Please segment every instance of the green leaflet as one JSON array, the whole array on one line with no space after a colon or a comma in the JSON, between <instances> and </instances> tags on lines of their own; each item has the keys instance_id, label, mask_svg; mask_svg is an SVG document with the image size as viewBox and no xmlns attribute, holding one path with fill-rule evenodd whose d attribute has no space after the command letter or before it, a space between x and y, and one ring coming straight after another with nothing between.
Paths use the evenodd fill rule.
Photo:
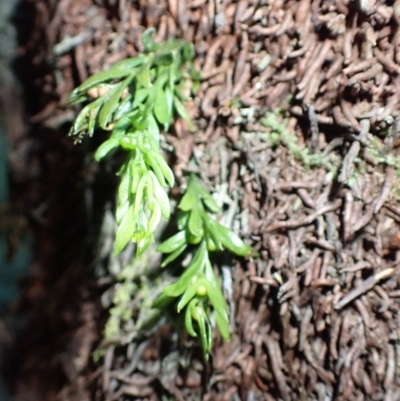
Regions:
<instances>
[{"instance_id":1,"label":"green leaflet","mask_svg":"<svg viewBox=\"0 0 400 401\"><path fill-rule=\"evenodd\" d=\"M169 296L172 297L178 297L185 293L189 288L195 288L195 292L194 290L192 297L192 299L197 290L192 284L193 284L193 280L196 280L196 277L192 275L185 275L187 276L183 276L175 283L170 285L164 289L164 293Z\"/></svg>"},{"instance_id":2,"label":"green leaflet","mask_svg":"<svg viewBox=\"0 0 400 401\"><path fill-rule=\"evenodd\" d=\"M131 205L129 201L124 202L126 203L119 203L116 210L116 221L119 225L126 214L130 206Z\"/></svg>"},{"instance_id":3,"label":"green leaflet","mask_svg":"<svg viewBox=\"0 0 400 401\"><path fill-rule=\"evenodd\" d=\"M152 240L152 237L150 236L146 237L145 237L138 241L136 245L136 257L139 258L143 255L143 254L148 248Z\"/></svg>"},{"instance_id":4,"label":"green leaflet","mask_svg":"<svg viewBox=\"0 0 400 401\"><path fill-rule=\"evenodd\" d=\"M206 314L202 306L197 306L192 309L192 314L196 321L199 327L200 335L201 342L204 354L205 359L208 360L209 354L212 348L212 329Z\"/></svg>"},{"instance_id":5,"label":"green leaflet","mask_svg":"<svg viewBox=\"0 0 400 401\"><path fill-rule=\"evenodd\" d=\"M105 157L108 153L114 149L119 146L120 141L119 138L110 138L103 143L96 151L94 155L95 161L99 161Z\"/></svg>"},{"instance_id":6,"label":"green leaflet","mask_svg":"<svg viewBox=\"0 0 400 401\"><path fill-rule=\"evenodd\" d=\"M148 120L147 130L149 134L159 146L160 136L160 130L157 122L153 114L149 114L148 117L147 122Z\"/></svg>"},{"instance_id":7,"label":"green leaflet","mask_svg":"<svg viewBox=\"0 0 400 401\"><path fill-rule=\"evenodd\" d=\"M148 182L149 178L147 174L143 174L140 179L136 190L134 204L134 218L138 218L141 211L146 201L146 200L143 196L144 190Z\"/></svg>"},{"instance_id":8,"label":"green leaflet","mask_svg":"<svg viewBox=\"0 0 400 401\"><path fill-rule=\"evenodd\" d=\"M189 186L186 191L180 202L178 207L183 211L188 211L192 210L195 206L197 201L197 196L195 192L190 185Z\"/></svg>"},{"instance_id":9,"label":"green leaflet","mask_svg":"<svg viewBox=\"0 0 400 401\"><path fill-rule=\"evenodd\" d=\"M146 55L140 55L132 58L128 58L117 62L112 65L110 69L115 70L123 71L132 69L136 67L138 67L144 63L146 59Z\"/></svg>"},{"instance_id":10,"label":"green leaflet","mask_svg":"<svg viewBox=\"0 0 400 401\"><path fill-rule=\"evenodd\" d=\"M163 217L164 217L167 221L170 215L170 203L169 198L163 187L161 186L159 181L153 172L154 171L150 171L150 176L153 182L154 194L155 197L160 206Z\"/></svg>"},{"instance_id":11,"label":"green leaflet","mask_svg":"<svg viewBox=\"0 0 400 401\"><path fill-rule=\"evenodd\" d=\"M188 228L190 232L193 236L200 237L204 236L204 231L202 218L200 212L195 208L193 208L190 213L190 216L188 222Z\"/></svg>"},{"instance_id":12,"label":"green leaflet","mask_svg":"<svg viewBox=\"0 0 400 401\"><path fill-rule=\"evenodd\" d=\"M102 106L100 103L98 104L97 104L89 110L88 116L88 123L87 127L88 135L91 136L93 135L94 130L96 126L96 121L99 111Z\"/></svg>"},{"instance_id":13,"label":"green leaflet","mask_svg":"<svg viewBox=\"0 0 400 401\"><path fill-rule=\"evenodd\" d=\"M203 284L203 280L199 279L194 282L192 282L190 286L185 286L187 287L180 300L177 306L177 312L179 313L196 294L199 287ZM167 295L171 295L169 294L165 291Z\"/></svg>"},{"instance_id":14,"label":"green leaflet","mask_svg":"<svg viewBox=\"0 0 400 401\"><path fill-rule=\"evenodd\" d=\"M135 109L141 105L143 105L145 102L150 93L150 89L148 88L137 88L135 91L134 96L134 100L132 105L132 109Z\"/></svg>"},{"instance_id":15,"label":"green leaflet","mask_svg":"<svg viewBox=\"0 0 400 401\"><path fill-rule=\"evenodd\" d=\"M230 333L228 321L221 317L220 314L216 313L215 315L218 328L222 336L225 340L229 340L230 338Z\"/></svg>"},{"instance_id":16,"label":"green leaflet","mask_svg":"<svg viewBox=\"0 0 400 401\"><path fill-rule=\"evenodd\" d=\"M163 88L159 85L158 85L156 89L156 94L154 104L154 112L155 116L160 124L164 126L170 123L171 118L171 115L168 108L168 101L167 96Z\"/></svg>"},{"instance_id":17,"label":"green leaflet","mask_svg":"<svg viewBox=\"0 0 400 401\"><path fill-rule=\"evenodd\" d=\"M186 286L194 280L196 280L196 273L201 272L206 262L206 247L202 243L196 253L192 261L187 269L176 283L169 286L165 289L165 293L171 296L176 297L182 294L184 291L185 286Z\"/></svg>"},{"instance_id":18,"label":"green leaflet","mask_svg":"<svg viewBox=\"0 0 400 401\"><path fill-rule=\"evenodd\" d=\"M125 173L122 178L122 179L118 188L118 203L123 204L129 200L130 194L131 181L132 177L129 173Z\"/></svg>"},{"instance_id":19,"label":"green leaflet","mask_svg":"<svg viewBox=\"0 0 400 401\"><path fill-rule=\"evenodd\" d=\"M221 241L217 233L214 229L212 223L214 220L207 215L205 213L203 216L203 220L206 227L206 231L217 251L218 250L223 250L222 242Z\"/></svg>"},{"instance_id":20,"label":"green leaflet","mask_svg":"<svg viewBox=\"0 0 400 401\"><path fill-rule=\"evenodd\" d=\"M143 131L145 132L147 130L148 122L148 116L143 108L139 108L139 110L133 115L131 119L132 123L136 130Z\"/></svg>"},{"instance_id":21,"label":"green leaflet","mask_svg":"<svg viewBox=\"0 0 400 401\"><path fill-rule=\"evenodd\" d=\"M173 87L173 84L172 84L165 86L165 92L167 104L167 108L169 119L169 121L173 120L172 119L173 114L174 94L173 90L170 88ZM166 124L170 124L171 123L169 122Z\"/></svg>"},{"instance_id":22,"label":"green leaflet","mask_svg":"<svg viewBox=\"0 0 400 401\"><path fill-rule=\"evenodd\" d=\"M136 226L133 213L133 205L131 205L128 210L121 222L117 230L114 246L114 252L117 254L121 252L132 238L135 231Z\"/></svg>"},{"instance_id":23,"label":"green leaflet","mask_svg":"<svg viewBox=\"0 0 400 401\"><path fill-rule=\"evenodd\" d=\"M107 99L103 105L100 111L99 116L99 124L101 128L106 129L112 115L116 109L119 101L122 95L122 94L133 78L134 74L130 74L124 81L115 86L115 88L106 93Z\"/></svg>"},{"instance_id":24,"label":"green leaflet","mask_svg":"<svg viewBox=\"0 0 400 401\"><path fill-rule=\"evenodd\" d=\"M130 191L132 194L136 194L141 176L142 176L142 172L139 166L134 163L130 163L129 167L130 169L130 179L131 177L130 184Z\"/></svg>"},{"instance_id":25,"label":"green leaflet","mask_svg":"<svg viewBox=\"0 0 400 401\"><path fill-rule=\"evenodd\" d=\"M185 314L185 325L186 329L191 336L193 337L197 337L197 334L195 330L194 330L192 318L192 310L197 304L197 299L193 299L189 304L186 309Z\"/></svg>"},{"instance_id":26,"label":"green leaflet","mask_svg":"<svg viewBox=\"0 0 400 401\"><path fill-rule=\"evenodd\" d=\"M190 214L189 212L180 212L178 216L177 226L179 230L184 230L187 224Z\"/></svg>"},{"instance_id":27,"label":"green leaflet","mask_svg":"<svg viewBox=\"0 0 400 401\"><path fill-rule=\"evenodd\" d=\"M116 123L112 131L110 138L118 138L122 137L131 126L131 122L130 119L125 116L119 119Z\"/></svg>"},{"instance_id":28,"label":"green leaflet","mask_svg":"<svg viewBox=\"0 0 400 401\"><path fill-rule=\"evenodd\" d=\"M228 323L227 306L226 301L218 284L215 277L211 264L208 259L206 263L206 274L207 280L205 280L205 285L207 290L207 294L217 314L224 320Z\"/></svg>"},{"instance_id":29,"label":"green leaflet","mask_svg":"<svg viewBox=\"0 0 400 401\"><path fill-rule=\"evenodd\" d=\"M164 158L158 153L154 153L153 156L161 170L163 175L170 186L171 187L173 187L175 182L175 178L173 173L171 169L168 165Z\"/></svg>"},{"instance_id":30,"label":"green leaflet","mask_svg":"<svg viewBox=\"0 0 400 401\"><path fill-rule=\"evenodd\" d=\"M165 241L158 247L158 251L162 253L169 253L173 252L180 247L185 244L186 244L186 235L185 231L180 231Z\"/></svg>"},{"instance_id":31,"label":"green leaflet","mask_svg":"<svg viewBox=\"0 0 400 401\"><path fill-rule=\"evenodd\" d=\"M171 263L173 261L177 259L184 251L187 247L186 243L173 252L166 258L164 260L161 265L161 267L164 267Z\"/></svg>"},{"instance_id":32,"label":"green leaflet","mask_svg":"<svg viewBox=\"0 0 400 401\"><path fill-rule=\"evenodd\" d=\"M184 119L189 125L189 129L192 130L193 130L193 126L188 112L186 108L177 96L176 95L173 99L175 109L180 117Z\"/></svg>"},{"instance_id":33,"label":"green leaflet","mask_svg":"<svg viewBox=\"0 0 400 401\"><path fill-rule=\"evenodd\" d=\"M209 226L211 229L213 234L221 241L222 245L232 252L240 256L248 256L251 251L251 247L245 244L237 235L227 228L223 226L219 223L211 219L209 221Z\"/></svg>"},{"instance_id":34,"label":"green leaflet","mask_svg":"<svg viewBox=\"0 0 400 401\"><path fill-rule=\"evenodd\" d=\"M152 86L151 80L149 67L148 65L144 65L139 72L136 77L137 81L145 88L148 88Z\"/></svg>"},{"instance_id":35,"label":"green leaflet","mask_svg":"<svg viewBox=\"0 0 400 401\"><path fill-rule=\"evenodd\" d=\"M76 118L70 131L69 135L74 135L78 134L82 131L87 127L87 120L89 112L97 107L99 102L99 99L97 99L97 103L93 102L85 106L80 112Z\"/></svg>"},{"instance_id":36,"label":"green leaflet","mask_svg":"<svg viewBox=\"0 0 400 401\"><path fill-rule=\"evenodd\" d=\"M161 208L158 202L154 201L154 205L151 217L150 218L148 225L148 231L152 233L153 231L154 233L161 219L162 211L161 213Z\"/></svg>"},{"instance_id":37,"label":"green leaflet","mask_svg":"<svg viewBox=\"0 0 400 401\"><path fill-rule=\"evenodd\" d=\"M90 77L74 90L71 94L67 100L67 105L83 92L85 92L90 89L102 83L110 81L117 78L124 78L132 73L132 71L115 69L110 69L110 70L98 72Z\"/></svg>"},{"instance_id":38,"label":"green leaflet","mask_svg":"<svg viewBox=\"0 0 400 401\"><path fill-rule=\"evenodd\" d=\"M113 116L113 121L117 121L124 117L131 111L132 107L132 95L129 93L127 93L125 98L121 97L121 101L120 102L117 106Z\"/></svg>"}]
</instances>

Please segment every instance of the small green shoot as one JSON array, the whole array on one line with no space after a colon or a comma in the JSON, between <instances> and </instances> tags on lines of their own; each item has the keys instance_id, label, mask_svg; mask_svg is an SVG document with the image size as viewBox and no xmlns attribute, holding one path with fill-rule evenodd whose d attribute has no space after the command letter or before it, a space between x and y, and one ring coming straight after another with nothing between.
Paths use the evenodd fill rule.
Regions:
<instances>
[{"instance_id":1,"label":"small green shoot","mask_svg":"<svg viewBox=\"0 0 400 401\"><path fill-rule=\"evenodd\" d=\"M218 280L214 272L210 258L210 253L226 249L240 256L248 256L252 249L247 245L233 232L219 223L213 215L219 212L219 208L213 198L201 185L196 176L191 175L186 192L179 205L178 227L180 231L162 243L157 250L168 255L161 266L165 266L175 260L188 248L195 248L191 261L182 275L175 283L166 287L163 293L155 304L156 308L165 302L165 297L178 298L177 309L178 313L185 309L185 326L188 333L194 337L199 337L205 357L207 360L212 347L212 326L210 316L211 309L213 309L216 323L223 338L230 339L227 305Z\"/></svg>"}]
</instances>

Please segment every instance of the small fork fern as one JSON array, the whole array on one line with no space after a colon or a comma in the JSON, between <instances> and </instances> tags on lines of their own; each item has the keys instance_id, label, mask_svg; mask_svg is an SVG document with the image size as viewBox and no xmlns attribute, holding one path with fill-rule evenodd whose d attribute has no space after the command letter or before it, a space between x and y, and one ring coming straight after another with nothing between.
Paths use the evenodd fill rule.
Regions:
<instances>
[{"instance_id":1,"label":"small fork fern","mask_svg":"<svg viewBox=\"0 0 400 401\"><path fill-rule=\"evenodd\" d=\"M120 181L117 193L117 205L115 215L117 226L114 248L116 254L120 253L130 241L136 242L136 256L140 257L154 240L154 235L162 217L168 221L171 211L167 188L174 186L174 174L161 154L160 143L161 129L167 130L177 114L192 127L189 115L184 105L186 82L190 79L193 85L198 84L200 76L193 66L194 48L192 44L181 40L171 40L155 44L152 36L154 29L149 29L142 34L144 53L136 57L123 60L90 77L72 92L68 100L69 105L87 102L77 116L69 134L79 142L84 135L92 136L97 129L111 131L109 138L96 150L94 157L98 162L117 149L126 151L126 158L118 173ZM211 264L209 252L227 249L240 256L247 256L251 250L238 236L211 217L220 211L217 205L195 176L191 176L186 192L179 205L178 232L159 246L159 251L168 255L161 266L169 264L179 257L189 246L197 248L189 266L177 282L167 287L153 306L160 307L167 301L178 298L177 311L185 310L185 326L191 337L199 334L204 354L207 359L212 346L211 305L215 312L216 322L223 337L229 339L227 306ZM122 313L121 318L111 315L112 324L106 332L116 333L116 325L132 316L123 313L124 305L128 306L133 286L124 278L124 297L116 290L114 302L113 315Z\"/></svg>"},{"instance_id":2,"label":"small fork fern","mask_svg":"<svg viewBox=\"0 0 400 401\"><path fill-rule=\"evenodd\" d=\"M146 250L153 239L154 232L162 217L168 221L170 214L170 205L166 188L174 186L174 175L160 152L160 125L166 130L172 122L175 112L191 124L188 114L182 102L186 100L183 91L186 77L191 75L193 80L198 78L190 62L194 55L193 45L180 40L172 40L159 44L155 43L152 38L153 29L144 32L142 40L145 48L145 54L118 62L109 69L93 75L72 92L68 100L70 105L87 101L91 97L95 99L80 111L70 131L70 135L77 137L79 141L84 134L91 136L96 129L111 130L111 135L96 151L95 158L98 162L116 148L127 151L127 157L118 174L121 178L118 190L118 203L116 212L117 230L114 249L116 253L120 253L131 239L136 243L136 254L139 258Z\"/></svg>"},{"instance_id":3,"label":"small fork fern","mask_svg":"<svg viewBox=\"0 0 400 401\"><path fill-rule=\"evenodd\" d=\"M227 310L227 305L211 263L210 252L229 250L239 256L248 256L252 249L247 245L233 232L216 221L213 215L220 211L218 206L212 197L201 185L196 176L192 175L189 180L188 188L178 207L180 211L178 219L178 226L179 232L168 239L158 247L159 251L169 255L164 261L162 266L169 264L179 257L190 246L198 246L192 254L191 262L177 282L166 287L163 293L155 303L155 306L160 306L169 301L170 298L179 298L177 309L179 314L185 307L185 328L191 336L197 337L196 327L199 333L204 355L207 359L212 347L212 327L210 319L210 303L215 312L216 323L223 338L229 340L229 324Z\"/></svg>"}]
</instances>

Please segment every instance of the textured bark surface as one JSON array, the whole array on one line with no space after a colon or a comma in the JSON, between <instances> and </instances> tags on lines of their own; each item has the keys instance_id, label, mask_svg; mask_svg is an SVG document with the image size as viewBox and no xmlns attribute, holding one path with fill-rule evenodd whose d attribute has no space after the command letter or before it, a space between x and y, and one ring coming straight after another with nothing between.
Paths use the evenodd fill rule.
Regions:
<instances>
[{"instance_id":1,"label":"textured bark surface","mask_svg":"<svg viewBox=\"0 0 400 401\"><path fill-rule=\"evenodd\" d=\"M130 399L165 400L395 400L400 398L399 297L400 217L398 177L400 167L398 152L400 125L400 2L378 1L141 0L133 2L128 0L28 0L20 2L15 20L19 30L20 54L16 67L25 90L32 131L24 166L36 174L27 175L27 208L33 213L36 238L36 258L21 306L31 312L30 326L19 343L19 368L13 388L23 400L123 400ZM70 91L91 74L141 50L140 33L147 27L156 27L156 40L179 36L195 43L196 63L203 75L201 87L188 108L198 130L192 135L182 121L177 121L166 138L173 152L173 168L181 184L186 168L196 172L225 202L224 218L261 254L259 258L243 261L221 260L221 276L232 317L232 340L228 343L216 338L211 363L203 362L197 344L164 321L140 333L124 330L118 340L109 344L100 341L114 278L106 273L107 261L94 258L101 239L100 228L112 204L114 183L111 166L96 166L90 159L98 138L75 147L66 135L77 111L62 107ZM133 322L144 318L146 296L139 290L132 300ZM104 357L94 364L89 353L102 348ZM143 290L145 280L138 272L135 283ZM157 271L156 258L148 265Z\"/></svg>"}]
</instances>

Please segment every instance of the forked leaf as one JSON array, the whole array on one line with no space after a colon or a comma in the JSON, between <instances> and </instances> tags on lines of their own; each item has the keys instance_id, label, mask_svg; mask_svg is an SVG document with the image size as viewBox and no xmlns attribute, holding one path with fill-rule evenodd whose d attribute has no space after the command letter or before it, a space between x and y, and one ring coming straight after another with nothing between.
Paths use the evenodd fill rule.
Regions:
<instances>
[{"instance_id":1,"label":"forked leaf","mask_svg":"<svg viewBox=\"0 0 400 401\"><path fill-rule=\"evenodd\" d=\"M190 302L185 311L185 327L188 333L193 337L197 337L197 333L195 331L193 326L192 315L192 310L197 304L196 299L195 299Z\"/></svg>"},{"instance_id":2,"label":"forked leaf","mask_svg":"<svg viewBox=\"0 0 400 401\"><path fill-rule=\"evenodd\" d=\"M144 104L145 100L146 100L150 93L150 90L147 88L136 88L134 94L134 100L132 104L132 108L133 110L137 108L139 105Z\"/></svg>"},{"instance_id":3,"label":"forked leaf","mask_svg":"<svg viewBox=\"0 0 400 401\"><path fill-rule=\"evenodd\" d=\"M166 192L162 186L160 185L159 181L153 171L150 171L149 173L153 181L154 195L161 208L162 214L165 220L169 220L168 219L170 215L171 209L169 198Z\"/></svg>"},{"instance_id":4,"label":"forked leaf","mask_svg":"<svg viewBox=\"0 0 400 401\"><path fill-rule=\"evenodd\" d=\"M124 204L125 202L129 200L130 191L131 183L131 176L129 173L125 173L123 176L118 188L118 201L120 204Z\"/></svg>"},{"instance_id":5,"label":"forked leaf","mask_svg":"<svg viewBox=\"0 0 400 401\"><path fill-rule=\"evenodd\" d=\"M96 104L95 106L91 108L88 114L88 125L87 129L89 137L90 136L92 136L97 122L97 118L101 105L102 104Z\"/></svg>"},{"instance_id":6,"label":"forked leaf","mask_svg":"<svg viewBox=\"0 0 400 401\"><path fill-rule=\"evenodd\" d=\"M74 90L71 94L68 99L76 97L79 93L85 92L91 88L103 83L110 81L117 78L124 78L132 73L132 71L126 70L112 69L107 70L99 72L95 74L90 77Z\"/></svg>"},{"instance_id":7,"label":"forked leaf","mask_svg":"<svg viewBox=\"0 0 400 401\"><path fill-rule=\"evenodd\" d=\"M168 110L167 97L165 92L163 88L159 85L158 85L156 89L156 94L154 104L154 112L155 116L160 124L164 126L170 123L170 114Z\"/></svg>"},{"instance_id":8,"label":"forked leaf","mask_svg":"<svg viewBox=\"0 0 400 401\"><path fill-rule=\"evenodd\" d=\"M128 114L132 109L132 94L128 93L125 98L121 98L121 101L117 107L114 114L114 121L117 121Z\"/></svg>"},{"instance_id":9,"label":"forked leaf","mask_svg":"<svg viewBox=\"0 0 400 401\"><path fill-rule=\"evenodd\" d=\"M130 76L122 82L117 85L114 89L112 89L104 95L106 99L100 111L99 116L99 124L101 128L106 129L107 126L111 118L112 114L116 111L118 104L125 89L129 84L133 76Z\"/></svg>"},{"instance_id":10,"label":"forked leaf","mask_svg":"<svg viewBox=\"0 0 400 401\"><path fill-rule=\"evenodd\" d=\"M199 246L189 266L184 274L186 274L187 271L202 272L208 257L207 249L205 241L202 241Z\"/></svg>"},{"instance_id":11,"label":"forked leaf","mask_svg":"<svg viewBox=\"0 0 400 401\"><path fill-rule=\"evenodd\" d=\"M147 127L148 122L147 121L147 116L144 110L138 109L131 117L131 121L134 127L138 130L145 130Z\"/></svg>"},{"instance_id":12,"label":"forked leaf","mask_svg":"<svg viewBox=\"0 0 400 401\"><path fill-rule=\"evenodd\" d=\"M202 274L203 267L206 262L205 251L206 253L205 247L201 244L196 253L192 261L189 266L176 283L173 284L168 287L168 294L172 296L178 296L183 293L184 289L181 289L187 287L197 280L196 277L198 274Z\"/></svg>"},{"instance_id":13,"label":"forked leaf","mask_svg":"<svg viewBox=\"0 0 400 401\"><path fill-rule=\"evenodd\" d=\"M190 183L187 189L178 206L182 211L188 211L192 210L195 206L197 201L197 196Z\"/></svg>"},{"instance_id":14,"label":"forked leaf","mask_svg":"<svg viewBox=\"0 0 400 401\"><path fill-rule=\"evenodd\" d=\"M230 339L230 335L229 322L224 319L217 313L215 315L217 325L222 337L226 340L228 340Z\"/></svg>"},{"instance_id":15,"label":"forked leaf","mask_svg":"<svg viewBox=\"0 0 400 401\"><path fill-rule=\"evenodd\" d=\"M157 144L159 144L160 138L160 129L158 124L153 114L154 113L149 113L148 116L148 120L147 131Z\"/></svg>"},{"instance_id":16,"label":"forked leaf","mask_svg":"<svg viewBox=\"0 0 400 401\"><path fill-rule=\"evenodd\" d=\"M224 296L223 295L220 289L217 285L214 285L207 280L205 280L205 285L207 290L207 294L215 311L221 318L227 322L228 322L227 307Z\"/></svg>"},{"instance_id":17,"label":"forked leaf","mask_svg":"<svg viewBox=\"0 0 400 401\"><path fill-rule=\"evenodd\" d=\"M110 137L113 138L117 138L122 137L131 126L132 125L130 119L124 116L123 115L116 123L113 129Z\"/></svg>"},{"instance_id":18,"label":"forked leaf","mask_svg":"<svg viewBox=\"0 0 400 401\"><path fill-rule=\"evenodd\" d=\"M222 318L228 322L228 317L227 313L228 309L225 298L217 281L213 268L209 259L208 259L205 264L206 287L208 296L215 310Z\"/></svg>"},{"instance_id":19,"label":"forked leaf","mask_svg":"<svg viewBox=\"0 0 400 401\"><path fill-rule=\"evenodd\" d=\"M175 182L175 178L173 173L171 169L163 157L159 153L155 152L153 152L153 156L157 162L161 170L163 175L170 186L171 187L173 187Z\"/></svg>"},{"instance_id":20,"label":"forked leaf","mask_svg":"<svg viewBox=\"0 0 400 401\"><path fill-rule=\"evenodd\" d=\"M133 205L131 205L128 210L126 214L122 220L120 225L118 227L115 240L114 246L114 250L115 254L119 254L126 246L127 244L132 238L135 231L135 227L136 225L133 214Z\"/></svg>"},{"instance_id":21,"label":"forked leaf","mask_svg":"<svg viewBox=\"0 0 400 401\"><path fill-rule=\"evenodd\" d=\"M177 311L178 313L187 305L189 301L191 301L196 294L199 287L199 286L203 284L203 279L199 279L194 282L190 282L190 285L186 285L186 289L181 298L177 306Z\"/></svg>"},{"instance_id":22,"label":"forked leaf","mask_svg":"<svg viewBox=\"0 0 400 401\"><path fill-rule=\"evenodd\" d=\"M205 190L203 190L202 192L201 190L202 196L202 200L209 211L216 214L220 212L220 208L212 196Z\"/></svg>"},{"instance_id":23,"label":"forked leaf","mask_svg":"<svg viewBox=\"0 0 400 401\"><path fill-rule=\"evenodd\" d=\"M164 293L161 293L159 297L156 299L152 305L153 308L162 308L166 307L174 301L174 297L170 297Z\"/></svg>"},{"instance_id":24,"label":"forked leaf","mask_svg":"<svg viewBox=\"0 0 400 401\"><path fill-rule=\"evenodd\" d=\"M149 218L148 229L149 233L154 233L157 227L160 222L162 213L161 208L159 204L155 199L154 202L152 213L150 219ZM148 186L151 185L149 181Z\"/></svg>"},{"instance_id":25,"label":"forked leaf","mask_svg":"<svg viewBox=\"0 0 400 401\"><path fill-rule=\"evenodd\" d=\"M213 219L209 217L205 212L203 215L203 220L206 227L206 231L215 246L216 250L223 250L222 243L217 232L212 224L213 220Z\"/></svg>"},{"instance_id":26,"label":"forked leaf","mask_svg":"<svg viewBox=\"0 0 400 401\"><path fill-rule=\"evenodd\" d=\"M154 156L156 152L152 151L149 149L142 148L142 150L146 164L152 169L159 182L159 183L162 187L166 187L166 182L162 171Z\"/></svg>"},{"instance_id":27,"label":"forked leaf","mask_svg":"<svg viewBox=\"0 0 400 401\"><path fill-rule=\"evenodd\" d=\"M173 119L173 113L174 97L173 90L167 85L165 88L165 92L167 104L168 118L168 123L166 124L170 125Z\"/></svg>"},{"instance_id":28,"label":"forked leaf","mask_svg":"<svg viewBox=\"0 0 400 401\"><path fill-rule=\"evenodd\" d=\"M162 253L172 253L183 245L186 244L186 233L184 230L177 233L171 237L169 238L161 244L159 246L157 250Z\"/></svg>"},{"instance_id":29,"label":"forked leaf","mask_svg":"<svg viewBox=\"0 0 400 401\"><path fill-rule=\"evenodd\" d=\"M136 257L139 258L143 255L143 253L147 250L149 246L152 241L152 236L147 236L138 241L136 245Z\"/></svg>"},{"instance_id":30,"label":"forked leaf","mask_svg":"<svg viewBox=\"0 0 400 401\"><path fill-rule=\"evenodd\" d=\"M131 194L136 194L140 180L140 179L143 174L142 169L135 163L130 162L129 167L131 180L130 189Z\"/></svg>"},{"instance_id":31,"label":"forked leaf","mask_svg":"<svg viewBox=\"0 0 400 401\"><path fill-rule=\"evenodd\" d=\"M117 62L113 64L109 69L121 71L122 70L124 71L132 69L140 66L144 63L146 59L146 55L138 55L138 56L131 58L127 58L123 60Z\"/></svg>"},{"instance_id":32,"label":"forked leaf","mask_svg":"<svg viewBox=\"0 0 400 401\"><path fill-rule=\"evenodd\" d=\"M96 151L94 155L95 161L99 161L109 154L108 153L120 145L119 144L120 139L118 138L110 138L104 142L103 143Z\"/></svg>"},{"instance_id":33,"label":"forked leaf","mask_svg":"<svg viewBox=\"0 0 400 401\"><path fill-rule=\"evenodd\" d=\"M126 214L131 204L129 201L124 202L126 203L118 203L116 210L116 221L119 225Z\"/></svg>"},{"instance_id":34,"label":"forked leaf","mask_svg":"<svg viewBox=\"0 0 400 401\"><path fill-rule=\"evenodd\" d=\"M169 296L174 297L178 297L185 293L185 291L193 285L191 283L194 276L187 275L185 276L181 276L177 282L168 286L164 289L164 293ZM193 298L194 294L192 297Z\"/></svg>"},{"instance_id":35,"label":"forked leaf","mask_svg":"<svg viewBox=\"0 0 400 401\"><path fill-rule=\"evenodd\" d=\"M190 215L188 223L188 229L193 236L196 237L201 237L204 235L204 231L202 218L201 214L197 208L193 208L190 213Z\"/></svg>"},{"instance_id":36,"label":"forked leaf","mask_svg":"<svg viewBox=\"0 0 400 401\"><path fill-rule=\"evenodd\" d=\"M185 212L183 211L179 213L178 216L177 226L179 230L184 230L187 224L190 214L189 212Z\"/></svg>"},{"instance_id":37,"label":"forked leaf","mask_svg":"<svg viewBox=\"0 0 400 401\"><path fill-rule=\"evenodd\" d=\"M87 105L79 112L79 113L74 122L71 128L69 135L73 136L80 133L82 131L87 127L88 115L91 108L92 103Z\"/></svg>"},{"instance_id":38,"label":"forked leaf","mask_svg":"<svg viewBox=\"0 0 400 401\"><path fill-rule=\"evenodd\" d=\"M201 306L197 306L193 311L194 316L197 321L198 327L199 325L200 336L204 357L207 361L209 357L209 353L212 348L212 329L207 319L206 314Z\"/></svg>"},{"instance_id":39,"label":"forked leaf","mask_svg":"<svg viewBox=\"0 0 400 401\"><path fill-rule=\"evenodd\" d=\"M134 206L134 218L138 218L140 213L142 210L145 204L146 200L143 195L144 191L149 179L148 173L144 173L141 177L139 181L135 195ZM141 217L145 218L145 214Z\"/></svg>"},{"instance_id":40,"label":"forked leaf","mask_svg":"<svg viewBox=\"0 0 400 401\"><path fill-rule=\"evenodd\" d=\"M74 106L81 103L85 102L89 99L88 98L86 95L82 94L77 94L73 96L72 97L72 93L68 98L68 103L66 103L68 107Z\"/></svg>"},{"instance_id":41,"label":"forked leaf","mask_svg":"<svg viewBox=\"0 0 400 401\"><path fill-rule=\"evenodd\" d=\"M186 249L187 245L185 244L173 252L165 259L163 261L161 265L161 267L165 267L166 266L178 258L183 252Z\"/></svg>"},{"instance_id":42,"label":"forked leaf","mask_svg":"<svg viewBox=\"0 0 400 401\"><path fill-rule=\"evenodd\" d=\"M211 219L209 220L210 224L213 228L213 231L221 242L223 246L232 252L240 256L248 256L251 252L252 248L244 243L234 232L227 228L223 226L219 223Z\"/></svg>"},{"instance_id":43,"label":"forked leaf","mask_svg":"<svg viewBox=\"0 0 400 401\"><path fill-rule=\"evenodd\" d=\"M188 123L190 131L191 130L193 130L193 125L190 118L189 114L185 106L184 105L177 96L174 96L173 102L174 100L174 105L175 109L179 116L185 120Z\"/></svg>"},{"instance_id":44,"label":"forked leaf","mask_svg":"<svg viewBox=\"0 0 400 401\"><path fill-rule=\"evenodd\" d=\"M220 209L218 205L215 201L211 194L202 186L197 177L193 175L192 177L191 175L191 181L193 181L193 185L196 189L196 193L201 196L202 200L209 211L213 213L219 213Z\"/></svg>"}]
</instances>

